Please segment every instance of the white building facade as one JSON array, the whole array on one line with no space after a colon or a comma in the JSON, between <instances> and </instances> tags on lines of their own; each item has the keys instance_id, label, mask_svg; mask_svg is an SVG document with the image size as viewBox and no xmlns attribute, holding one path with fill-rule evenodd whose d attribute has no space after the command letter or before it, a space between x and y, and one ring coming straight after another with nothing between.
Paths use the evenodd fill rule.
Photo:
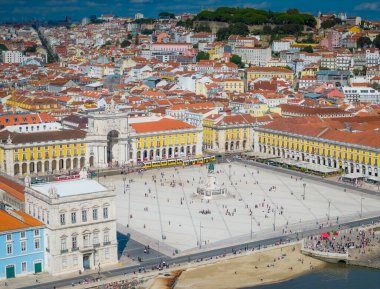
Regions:
<instances>
[{"instance_id":1,"label":"white building facade","mask_svg":"<svg viewBox=\"0 0 380 289\"><path fill-rule=\"evenodd\" d=\"M45 235L46 252L45 257L45 265L46 271L53 275L68 273L77 273L84 270L93 269L101 270L105 266L117 264L118 260L117 249L115 195L113 191L92 180L85 179L86 172L81 172L81 179L76 180L30 185L27 177L25 193L25 203L26 211L46 224Z\"/></svg>"}]
</instances>

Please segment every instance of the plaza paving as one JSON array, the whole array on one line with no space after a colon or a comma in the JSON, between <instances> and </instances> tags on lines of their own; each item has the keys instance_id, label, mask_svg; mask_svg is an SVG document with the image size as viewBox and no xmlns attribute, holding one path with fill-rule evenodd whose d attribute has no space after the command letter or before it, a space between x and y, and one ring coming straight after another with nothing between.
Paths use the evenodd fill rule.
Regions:
<instances>
[{"instance_id":1,"label":"plaza paving","mask_svg":"<svg viewBox=\"0 0 380 289\"><path fill-rule=\"evenodd\" d=\"M203 246L213 247L212 245L239 239L250 238L252 224L254 238L275 232L280 233L292 230L302 230L307 224L317 226L327 222L330 201L330 222L335 222L338 216L340 221L344 219L359 219L361 214L361 202L363 216L376 211L380 211L380 198L372 196L364 195L350 190L346 192L338 187L327 186L323 183L323 179L319 182L291 177L291 174L283 174L238 163L215 164L216 175L218 184L226 187L229 195L224 198L217 198L207 201L195 195L197 187L205 185L207 178L207 165L199 166L158 169L149 170L142 173L134 173L126 176L126 185L130 187L124 191L123 175L108 177L100 181L115 185L117 196L117 216L119 224L128 225L129 199L130 195L130 228L146 236L151 240L160 240L161 246L165 245L181 252L198 247L201 240ZM304 187L305 183L305 200L303 199ZM202 215L201 211L210 212ZM155 246L158 242L150 245Z\"/></svg>"}]
</instances>

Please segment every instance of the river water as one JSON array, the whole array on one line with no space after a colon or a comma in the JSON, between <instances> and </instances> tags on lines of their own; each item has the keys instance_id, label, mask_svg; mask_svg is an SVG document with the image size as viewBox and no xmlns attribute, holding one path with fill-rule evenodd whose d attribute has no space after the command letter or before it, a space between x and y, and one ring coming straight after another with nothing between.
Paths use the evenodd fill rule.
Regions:
<instances>
[{"instance_id":1,"label":"river water","mask_svg":"<svg viewBox=\"0 0 380 289\"><path fill-rule=\"evenodd\" d=\"M247 287L244 289L380 289L380 270L361 267L344 265L330 265L320 270L315 271L288 281L279 283L252 287Z\"/></svg>"}]
</instances>

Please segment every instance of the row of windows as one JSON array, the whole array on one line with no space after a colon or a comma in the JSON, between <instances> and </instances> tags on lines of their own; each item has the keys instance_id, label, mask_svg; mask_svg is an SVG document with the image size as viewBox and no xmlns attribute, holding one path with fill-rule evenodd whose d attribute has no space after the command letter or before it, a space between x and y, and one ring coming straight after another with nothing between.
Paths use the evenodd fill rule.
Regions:
<instances>
[{"instance_id":1,"label":"row of windows","mask_svg":"<svg viewBox=\"0 0 380 289\"><path fill-rule=\"evenodd\" d=\"M8 242L13 240L13 238L12 234L7 234L6 237L6 241ZM20 234L20 239L25 239L26 237L26 231L21 231ZM40 235L40 231L39 229L35 229L34 231L34 235L35 237L39 237Z\"/></svg>"},{"instance_id":2,"label":"row of windows","mask_svg":"<svg viewBox=\"0 0 380 289\"><path fill-rule=\"evenodd\" d=\"M78 237L78 235L73 235L71 238L71 249L75 250L79 248ZM83 247L88 247L91 245L90 243L90 239L91 235L89 234L84 234L82 237L83 243ZM94 232L92 235L92 244L94 245L99 245L100 243L99 232ZM68 248L67 243L68 245L67 237L63 236L62 238L61 236L61 251L66 251ZM105 243L109 243L110 241L109 231L107 229L103 234L103 242Z\"/></svg>"},{"instance_id":3,"label":"row of windows","mask_svg":"<svg viewBox=\"0 0 380 289\"><path fill-rule=\"evenodd\" d=\"M13 254L13 250L14 246L13 243L6 243L6 249L7 255L11 255ZM24 240L20 242L20 251L22 252L26 252L27 250L27 244L26 240ZM40 240L41 239L37 238L35 239L34 240L34 249L40 249L41 247Z\"/></svg>"},{"instance_id":4,"label":"row of windows","mask_svg":"<svg viewBox=\"0 0 380 289\"><path fill-rule=\"evenodd\" d=\"M82 222L87 222L88 220L88 210L82 210L81 213L81 218ZM98 220L98 210L99 209L95 208L93 209L92 210L92 220L94 221ZM71 224L76 224L77 222L77 212L71 212ZM61 225L65 225L66 223L66 213L61 213L60 216L60 223ZM108 207L104 207L102 211L103 211L103 217L104 219L108 219L109 215L109 212Z\"/></svg>"}]
</instances>

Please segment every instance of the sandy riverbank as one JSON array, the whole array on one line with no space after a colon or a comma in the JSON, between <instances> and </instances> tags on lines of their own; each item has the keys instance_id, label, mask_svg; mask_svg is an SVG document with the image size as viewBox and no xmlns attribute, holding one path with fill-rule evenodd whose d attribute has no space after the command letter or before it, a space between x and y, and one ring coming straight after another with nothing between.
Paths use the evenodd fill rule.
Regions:
<instances>
[{"instance_id":1,"label":"sandy riverbank","mask_svg":"<svg viewBox=\"0 0 380 289\"><path fill-rule=\"evenodd\" d=\"M207 265L203 265L188 269L181 274L176 283L175 289L199 289L203 288L214 289L229 289L246 287L288 280L309 272L318 268L322 268L327 263L302 255L300 251L300 245L279 248L275 248L253 253L251 254L230 259Z\"/></svg>"}]
</instances>

